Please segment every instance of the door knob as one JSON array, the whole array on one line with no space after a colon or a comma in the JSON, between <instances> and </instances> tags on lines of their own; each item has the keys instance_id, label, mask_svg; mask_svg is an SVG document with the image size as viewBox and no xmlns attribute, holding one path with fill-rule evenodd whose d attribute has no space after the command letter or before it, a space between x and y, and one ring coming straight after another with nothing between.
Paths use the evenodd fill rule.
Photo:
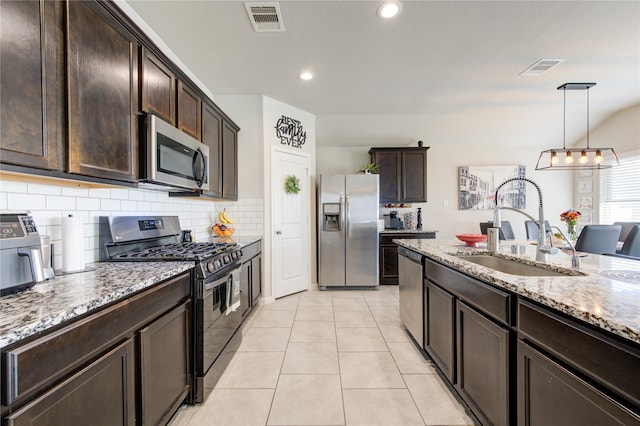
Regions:
<instances>
[{"instance_id":1,"label":"door knob","mask_svg":"<svg viewBox=\"0 0 640 426\"><path fill-rule=\"evenodd\" d=\"M276 233L276 235L281 235L282 233L282 231L278 230L274 233Z\"/></svg>"}]
</instances>

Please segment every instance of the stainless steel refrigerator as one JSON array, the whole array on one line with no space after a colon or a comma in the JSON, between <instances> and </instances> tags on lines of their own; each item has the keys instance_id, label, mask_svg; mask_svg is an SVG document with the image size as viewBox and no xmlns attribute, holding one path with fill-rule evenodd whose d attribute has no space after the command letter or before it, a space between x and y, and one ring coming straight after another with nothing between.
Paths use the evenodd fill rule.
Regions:
<instances>
[{"instance_id":1,"label":"stainless steel refrigerator","mask_svg":"<svg viewBox=\"0 0 640 426\"><path fill-rule=\"evenodd\" d=\"M319 260L318 273L318 283L321 288L332 287L366 287L378 285L378 256L379 176L375 174L354 174L352 175L321 175L319 179L318 196L318 256Z\"/></svg>"}]
</instances>

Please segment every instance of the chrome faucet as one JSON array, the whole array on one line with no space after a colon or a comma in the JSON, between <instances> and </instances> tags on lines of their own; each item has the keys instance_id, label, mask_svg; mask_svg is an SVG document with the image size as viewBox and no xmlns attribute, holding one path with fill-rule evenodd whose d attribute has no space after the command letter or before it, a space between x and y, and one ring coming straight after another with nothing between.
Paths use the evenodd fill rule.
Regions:
<instances>
[{"instance_id":1,"label":"chrome faucet","mask_svg":"<svg viewBox=\"0 0 640 426\"><path fill-rule=\"evenodd\" d=\"M555 228L561 235L563 239L569 246L572 250L572 267L576 268L580 268L581 267L581 263L580 259L577 255L577 253L575 247L560 229L556 226L551 226L551 228Z\"/></svg>"},{"instance_id":2,"label":"chrome faucet","mask_svg":"<svg viewBox=\"0 0 640 426\"><path fill-rule=\"evenodd\" d=\"M493 227L501 227L500 209L506 209L518 212L535 221L534 218L525 212L519 209L508 207L500 207L498 203L499 198L498 197L500 189L507 183L515 181L522 181L530 183L535 187L538 193L539 205L539 217L537 223L539 230L537 239L536 256L537 261L547 262L548 258L547 254L553 254L558 251L550 245L547 245L547 238L546 240L547 231L544 219L542 195L540 187L533 181L527 178L521 177L514 177L506 180L497 187L495 193L495 206L494 210Z\"/></svg>"}]
</instances>

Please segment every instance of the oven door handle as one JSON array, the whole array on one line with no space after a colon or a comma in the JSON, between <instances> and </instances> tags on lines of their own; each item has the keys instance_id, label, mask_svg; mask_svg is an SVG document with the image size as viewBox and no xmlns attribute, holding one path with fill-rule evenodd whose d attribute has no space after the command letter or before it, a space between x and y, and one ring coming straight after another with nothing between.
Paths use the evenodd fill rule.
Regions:
<instances>
[{"instance_id":1,"label":"oven door handle","mask_svg":"<svg viewBox=\"0 0 640 426\"><path fill-rule=\"evenodd\" d=\"M209 291L217 287L226 283L227 283L229 277L232 273L232 272L241 268L241 267L240 263L239 265L227 271L224 275L224 276L210 283L204 284L204 292Z\"/></svg>"}]
</instances>

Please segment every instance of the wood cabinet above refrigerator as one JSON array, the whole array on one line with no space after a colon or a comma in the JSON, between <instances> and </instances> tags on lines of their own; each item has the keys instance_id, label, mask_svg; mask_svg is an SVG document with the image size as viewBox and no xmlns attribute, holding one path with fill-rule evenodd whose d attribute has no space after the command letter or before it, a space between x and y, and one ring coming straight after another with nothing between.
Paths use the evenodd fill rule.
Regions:
<instances>
[{"instance_id":1,"label":"wood cabinet above refrigerator","mask_svg":"<svg viewBox=\"0 0 640 426\"><path fill-rule=\"evenodd\" d=\"M430 147L388 147L380 148L374 147L369 150L370 161L378 166L378 173L380 177L380 202L400 202L404 203L413 202L427 202L427 151Z\"/></svg>"}]
</instances>

